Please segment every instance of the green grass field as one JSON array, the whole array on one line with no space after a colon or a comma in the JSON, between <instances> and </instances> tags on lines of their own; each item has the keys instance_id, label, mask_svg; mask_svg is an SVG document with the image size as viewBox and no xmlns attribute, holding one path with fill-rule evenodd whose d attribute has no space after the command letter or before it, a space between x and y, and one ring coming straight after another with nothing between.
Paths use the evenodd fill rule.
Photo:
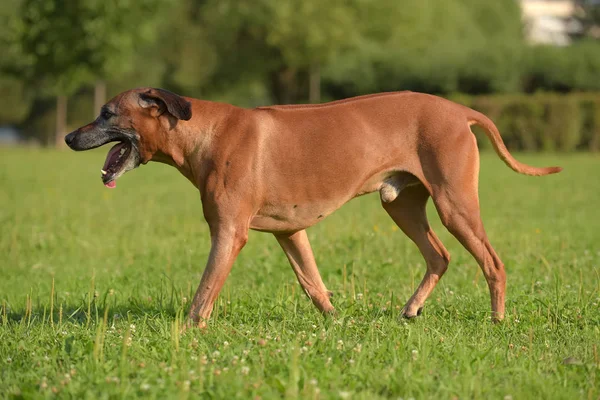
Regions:
<instances>
[{"instance_id":1,"label":"green grass field","mask_svg":"<svg viewBox=\"0 0 600 400\"><path fill-rule=\"evenodd\" d=\"M424 262L414 245L398 230L380 206L377 194L357 199L308 232L326 285L335 292L336 319L324 319L301 291L282 251L270 234L252 232L219 298L208 331L191 330L181 335L178 328L200 278L209 249L209 237L197 191L173 169L162 165L147 165L120 178L116 190L105 189L99 178L105 150L83 153L0 148L0 397L125 398L240 398L465 399L600 398L600 157L589 155L517 155L520 160L539 166L562 165L564 173L538 179L513 173L493 154L482 154L480 191L483 219L492 243L507 267L507 320L496 326L489 321L489 292L476 262L442 226L432 207L429 214L433 226L453 257L450 268L429 299L422 316L408 322L399 318L400 310L424 274Z\"/></svg>"}]
</instances>

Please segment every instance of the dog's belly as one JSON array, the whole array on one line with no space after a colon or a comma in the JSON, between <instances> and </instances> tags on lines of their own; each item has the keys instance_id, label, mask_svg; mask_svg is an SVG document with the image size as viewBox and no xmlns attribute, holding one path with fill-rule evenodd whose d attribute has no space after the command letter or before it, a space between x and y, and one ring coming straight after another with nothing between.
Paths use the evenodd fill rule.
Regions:
<instances>
[{"instance_id":1,"label":"dog's belly","mask_svg":"<svg viewBox=\"0 0 600 400\"><path fill-rule=\"evenodd\" d=\"M280 198L263 205L251 221L250 228L256 230L276 233L281 232L293 232L305 229L321 221L353 198L366 194L379 191L382 202L392 202L404 188L420 183L418 179L412 174L402 171L392 171L378 172L366 180L357 191L347 192L325 192L320 199L303 199L296 197L294 202L289 199Z\"/></svg>"},{"instance_id":2,"label":"dog's belly","mask_svg":"<svg viewBox=\"0 0 600 400\"><path fill-rule=\"evenodd\" d=\"M250 228L255 230L271 232L275 233L280 232L293 232L305 229L319 222L346 203L350 199L340 199L337 201L330 200L321 202L305 202L299 201L294 204L282 204L276 205L272 204L264 205L254 217L251 221Z\"/></svg>"}]
</instances>

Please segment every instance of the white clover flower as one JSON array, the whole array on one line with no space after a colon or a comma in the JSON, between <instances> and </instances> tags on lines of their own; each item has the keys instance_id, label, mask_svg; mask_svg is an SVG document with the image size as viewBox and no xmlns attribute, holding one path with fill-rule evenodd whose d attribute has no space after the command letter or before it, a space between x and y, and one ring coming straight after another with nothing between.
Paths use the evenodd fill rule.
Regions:
<instances>
[{"instance_id":1,"label":"white clover flower","mask_svg":"<svg viewBox=\"0 0 600 400\"><path fill-rule=\"evenodd\" d=\"M248 375L250 370L251 369L247 366L243 366L241 369L241 373L244 375Z\"/></svg>"}]
</instances>

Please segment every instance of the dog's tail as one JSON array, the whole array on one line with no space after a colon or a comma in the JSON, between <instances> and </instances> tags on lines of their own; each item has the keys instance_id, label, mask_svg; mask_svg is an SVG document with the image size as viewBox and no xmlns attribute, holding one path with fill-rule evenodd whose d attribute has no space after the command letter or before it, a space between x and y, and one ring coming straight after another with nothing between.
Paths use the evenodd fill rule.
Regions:
<instances>
[{"instance_id":1,"label":"dog's tail","mask_svg":"<svg viewBox=\"0 0 600 400\"><path fill-rule=\"evenodd\" d=\"M468 109L469 111L467 115L469 126L477 124L482 127L490 140L498 156L513 170L519 173L532 176L542 176L557 173L563 170L561 167L542 167L544 168L534 167L517 161L510 153L506 147L496 126L490 119L481 113L471 109Z\"/></svg>"}]
</instances>

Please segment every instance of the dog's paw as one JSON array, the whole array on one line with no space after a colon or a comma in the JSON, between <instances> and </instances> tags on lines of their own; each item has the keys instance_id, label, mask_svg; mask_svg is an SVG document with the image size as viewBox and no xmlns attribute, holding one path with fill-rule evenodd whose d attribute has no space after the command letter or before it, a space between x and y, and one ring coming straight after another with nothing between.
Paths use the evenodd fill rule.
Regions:
<instances>
[{"instance_id":1,"label":"dog's paw","mask_svg":"<svg viewBox=\"0 0 600 400\"><path fill-rule=\"evenodd\" d=\"M499 324L503 322L504 320L504 314L499 314L492 312L492 314L491 319L494 324Z\"/></svg>"},{"instance_id":2,"label":"dog's paw","mask_svg":"<svg viewBox=\"0 0 600 400\"><path fill-rule=\"evenodd\" d=\"M206 331L207 327L207 323L204 320L196 322L191 319L189 319L184 323L182 324L179 330L180 334L183 335L187 332L191 330L196 330L196 329L202 332Z\"/></svg>"},{"instance_id":3,"label":"dog's paw","mask_svg":"<svg viewBox=\"0 0 600 400\"><path fill-rule=\"evenodd\" d=\"M422 315L422 314L424 307L420 307L416 312L417 313L411 313L406 309L405 308L402 312L402 317L410 320Z\"/></svg>"},{"instance_id":4,"label":"dog's paw","mask_svg":"<svg viewBox=\"0 0 600 400\"><path fill-rule=\"evenodd\" d=\"M336 309L332 307L332 308L325 311L322 311L322 314L327 318L336 318L338 317L338 313Z\"/></svg>"}]
</instances>

